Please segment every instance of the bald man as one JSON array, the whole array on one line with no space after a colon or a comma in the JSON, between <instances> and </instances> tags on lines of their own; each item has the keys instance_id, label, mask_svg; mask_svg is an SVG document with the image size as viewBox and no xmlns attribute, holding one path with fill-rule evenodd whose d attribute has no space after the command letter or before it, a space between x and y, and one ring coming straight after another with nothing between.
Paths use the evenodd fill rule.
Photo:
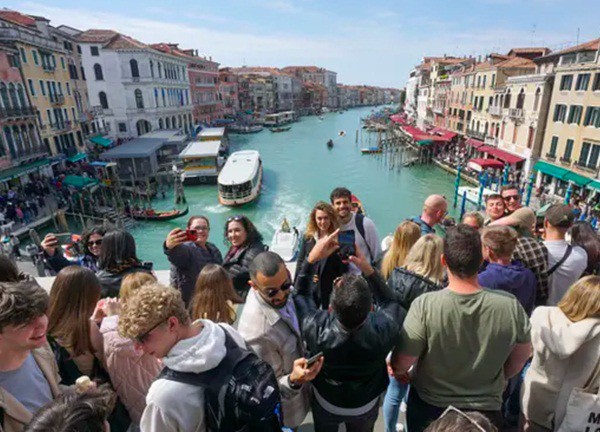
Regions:
<instances>
[{"instance_id":1,"label":"bald man","mask_svg":"<svg viewBox=\"0 0 600 432\"><path fill-rule=\"evenodd\" d=\"M430 196L425 200L422 213L420 217L414 217L412 220L420 226L421 230L421 235L430 234L435 234L434 226L438 224L443 220L447 213L448 204L446 200L442 195L435 194Z\"/></svg>"}]
</instances>

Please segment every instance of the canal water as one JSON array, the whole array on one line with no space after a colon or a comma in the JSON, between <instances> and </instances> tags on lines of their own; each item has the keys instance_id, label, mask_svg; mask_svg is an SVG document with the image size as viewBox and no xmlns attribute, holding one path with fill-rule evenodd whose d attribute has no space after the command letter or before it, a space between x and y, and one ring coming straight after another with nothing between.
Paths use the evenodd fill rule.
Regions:
<instances>
[{"instance_id":1,"label":"canal water","mask_svg":"<svg viewBox=\"0 0 600 432\"><path fill-rule=\"evenodd\" d=\"M327 113L322 120L315 116L301 118L288 132L273 133L266 129L259 133L247 135L230 135L231 151L254 149L260 152L264 168L263 186L259 199L243 207L231 208L219 205L216 185L186 186L185 192L190 208L190 215L206 215L211 221L210 241L226 252L223 232L225 221L232 215L245 214L255 223L265 239L265 244L270 244L274 232L285 216L291 225L303 230L311 208L319 200L328 201L330 191L337 186L346 186L362 201L368 216L374 220L381 238L392 232L401 221L420 213L424 198L431 193L440 193L452 200L454 188L454 176L432 165L407 167L390 170L384 155L361 155L360 144L356 144L356 132L360 127L360 118L369 115L373 108L359 108L340 113ZM187 218L166 222L142 222L132 232L137 242L138 254L141 259L153 261L155 269L168 269L168 263L161 246L168 232L176 227L185 227ZM153 201L155 208L160 210L173 208L173 199L169 195L166 199ZM331 151L325 145L330 138L335 142ZM367 141L368 133L363 133L363 140ZM371 134L372 144L376 139L375 134ZM345 131L345 136L339 136L341 131Z\"/></svg>"}]
</instances>

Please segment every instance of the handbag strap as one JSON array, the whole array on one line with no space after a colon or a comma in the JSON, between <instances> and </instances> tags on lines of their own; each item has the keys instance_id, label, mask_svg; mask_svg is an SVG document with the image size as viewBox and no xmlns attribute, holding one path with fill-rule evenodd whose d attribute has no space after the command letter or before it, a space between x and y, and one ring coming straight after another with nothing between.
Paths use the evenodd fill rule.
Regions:
<instances>
[{"instance_id":1,"label":"handbag strap","mask_svg":"<svg viewBox=\"0 0 600 432\"><path fill-rule=\"evenodd\" d=\"M567 260L571 253L573 248L571 245L567 245L567 248L562 258L552 267L547 271L547 275L550 276L555 271Z\"/></svg>"}]
</instances>

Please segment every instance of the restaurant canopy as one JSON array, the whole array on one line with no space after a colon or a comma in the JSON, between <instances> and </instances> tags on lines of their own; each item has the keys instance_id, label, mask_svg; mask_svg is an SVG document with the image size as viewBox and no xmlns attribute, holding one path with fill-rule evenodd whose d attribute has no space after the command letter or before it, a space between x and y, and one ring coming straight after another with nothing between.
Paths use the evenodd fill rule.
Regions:
<instances>
[{"instance_id":1,"label":"restaurant canopy","mask_svg":"<svg viewBox=\"0 0 600 432\"><path fill-rule=\"evenodd\" d=\"M397 114L390 116L390 120L394 123L396 123L402 125L406 125L407 123L405 119L401 115Z\"/></svg>"},{"instance_id":2,"label":"restaurant canopy","mask_svg":"<svg viewBox=\"0 0 600 432\"><path fill-rule=\"evenodd\" d=\"M500 161L495 159L485 159L477 158L469 160L469 161L467 166L472 169L476 171L481 172L484 170L489 168L494 169L503 169L505 164Z\"/></svg>"},{"instance_id":3,"label":"restaurant canopy","mask_svg":"<svg viewBox=\"0 0 600 432\"><path fill-rule=\"evenodd\" d=\"M579 186L587 186L592 188L599 189L600 184L599 182L564 168L542 161L538 161L533 168L535 170L567 182L571 182Z\"/></svg>"},{"instance_id":4,"label":"restaurant canopy","mask_svg":"<svg viewBox=\"0 0 600 432\"><path fill-rule=\"evenodd\" d=\"M478 148L478 151L486 153L490 156L494 157L509 164L514 164L525 161L525 159L521 157L497 148L484 145Z\"/></svg>"},{"instance_id":5,"label":"restaurant canopy","mask_svg":"<svg viewBox=\"0 0 600 432\"><path fill-rule=\"evenodd\" d=\"M98 184L99 182L98 180L86 177L74 175L70 175L65 177L62 181L62 185L73 187L77 189L81 189Z\"/></svg>"},{"instance_id":6,"label":"restaurant canopy","mask_svg":"<svg viewBox=\"0 0 600 432\"><path fill-rule=\"evenodd\" d=\"M481 141L477 140L473 138L468 138L465 143L468 146L470 146L476 149L478 149L483 146L484 146L484 143Z\"/></svg>"},{"instance_id":7,"label":"restaurant canopy","mask_svg":"<svg viewBox=\"0 0 600 432\"><path fill-rule=\"evenodd\" d=\"M101 136L90 137L89 139L91 142L97 145L108 148L112 145L112 140L105 138Z\"/></svg>"},{"instance_id":8,"label":"restaurant canopy","mask_svg":"<svg viewBox=\"0 0 600 432\"><path fill-rule=\"evenodd\" d=\"M426 140L434 142L444 142L448 140L436 135L430 134L416 127L408 125L400 127L404 132L411 136L414 141L417 142Z\"/></svg>"}]
</instances>

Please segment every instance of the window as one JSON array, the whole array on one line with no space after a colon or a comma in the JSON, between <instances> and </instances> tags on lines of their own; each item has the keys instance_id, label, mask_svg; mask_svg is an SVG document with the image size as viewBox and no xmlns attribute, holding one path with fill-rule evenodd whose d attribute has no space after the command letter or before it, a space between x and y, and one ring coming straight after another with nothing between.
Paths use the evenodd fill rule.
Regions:
<instances>
[{"instance_id":1,"label":"window","mask_svg":"<svg viewBox=\"0 0 600 432\"><path fill-rule=\"evenodd\" d=\"M46 93L44 83L42 80L39 80L40 89L43 96L44 95L45 97Z\"/></svg>"},{"instance_id":2,"label":"window","mask_svg":"<svg viewBox=\"0 0 600 432\"><path fill-rule=\"evenodd\" d=\"M579 125L581 121L582 112L583 108L581 105L573 105L570 107L568 121L569 124L574 124L572 123Z\"/></svg>"},{"instance_id":3,"label":"window","mask_svg":"<svg viewBox=\"0 0 600 432\"><path fill-rule=\"evenodd\" d=\"M134 93L135 97L136 105L138 109L143 109L144 107L143 98L142 93L140 89L136 89Z\"/></svg>"},{"instance_id":4,"label":"window","mask_svg":"<svg viewBox=\"0 0 600 432\"><path fill-rule=\"evenodd\" d=\"M574 141L571 139L567 139L565 150L563 158L564 161L570 161L572 153Z\"/></svg>"},{"instance_id":5,"label":"window","mask_svg":"<svg viewBox=\"0 0 600 432\"><path fill-rule=\"evenodd\" d=\"M30 79L28 79L28 85L31 96L36 96L36 94L33 81Z\"/></svg>"},{"instance_id":6,"label":"window","mask_svg":"<svg viewBox=\"0 0 600 432\"><path fill-rule=\"evenodd\" d=\"M82 81L83 80L85 81L86 80L85 71L82 65L81 70Z\"/></svg>"},{"instance_id":7,"label":"window","mask_svg":"<svg viewBox=\"0 0 600 432\"><path fill-rule=\"evenodd\" d=\"M561 79L560 90L571 90L573 79L573 75L563 75Z\"/></svg>"},{"instance_id":8,"label":"window","mask_svg":"<svg viewBox=\"0 0 600 432\"><path fill-rule=\"evenodd\" d=\"M495 85L496 75L494 74L492 74L491 83L491 87L494 87Z\"/></svg>"},{"instance_id":9,"label":"window","mask_svg":"<svg viewBox=\"0 0 600 432\"><path fill-rule=\"evenodd\" d=\"M8 62L10 67L19 67L19 61L17 56L15 55L8 55Z\"/></svg>"},{"instance_id":10,"label":"window","mask_svg":"<svg viewBox=\"0 0 600 432\"><path fill-rule=\"evenodd\" d=\"M103 80L103 74L101 65L100 65L96 63L93 67L94 71L95 79L98 80Z\"/></svg>"},{"instance_id":11,"label":"window","mask_svg":"<svg viewBox=\"0 0 600 432\"><path fill-rule=\"evenodd\" d=\"M19 48L21 56L21 59L23 63L27 63L27 58L25 50L23 48Z\"/></svg>"},{"instance_id":12,"label":"window","mask_svg":"<svg viewBox=\"0 0 600 432\"><path fill-rule=\"evenodd\" d=\"M71 91L70 84L68 83L64 84L66 85L66 89L67 93L70 97L71 94Z\"/></svg>"},{"instance_id":13,"label":"window","mask_svg":"<svg viewBox=\"0 0 600 432\"><path fill-rule=\"evenodd\" d=\"M130 62L131 76L139 78L139 72L138 63L135 59L131 59Z\"/></svg>"},{"instance_id":14,"label":"window","mask_svg":"<svg viewBox=\"0 0 600 432\"><path fill-rule=\"evenodd\" d=\"M91 56L99 56L99 48L96 46L91 46L90 49Z\"/></svg>"},{"instance_id":15,"label":"window","mask_svg":"<svg viewBox=\"0 0 600 432\"><path fill-rule=\"evenodd\" d=\"M576 83L576 91L587 91L589 85L590 77L590 73L583 73L578 75Z\"/></svg>"},{"instance_id":16,"label":"window","mask_svg":"<svg viewBox=\"0 0 600 432\"><path fill-rule=\"evenodd\" d=\"M557 148L558 146L558 142L559 138L557 136L553 136L551 142L550 150L547 156L552 157L556 157Z\"/></svg>"},{"instance_id":17,"label":"window","mask_svg":"<svg viewBox=\"0 0 600 432\"><path fill-rule=\"evenodd\" d=\"M591 107L591 106L587 108L587 109L584 121L584 126L591 126L595 127L600 128L600 107Z\"/></svg>"},{"instance_id":18,"label":"window","mask_svg":"<svg viewBox=\"0 0 600 432\"><path fill-rule=\"evenodd\" d=\"M487 76L485 76L484 75L482 84L483 88L486 88L486 82Z\"/></svg>"},{"instance_id":19,"label":"window","mask_svg":"<svg viewBox=\"0 0 600 432\"><path fill-rule=\"evenodd\" d=\"M152 60L150 60L149 63L150 67L151 77L154 78L154 65Z\"/></svg>"},{"instance_id":20,"label":"window","mask_svg":"<svg viewBox=\"0 0 600 432\"><path fill-rule=\"evenodd\" d=\"M36 50L32 50L32 54L35 65L39 65L38 57L37 52Z\"/></svg>"},{"instance_id":21,"label":"window","mask_svg":"<svg viewBox=\"0 0 600 432\"><path fill-rule=\"evenodd\" d=\"M561 104L557 104L555 107L554 115L553 120L556 122L564 122L566 117L567 107L566 105Z\"/></svg>"},{"instance_id":22,"label":"window","mask_svg":"<svg viewBox=\"0 0 600 432\"><path fill-rule=\"evenodd\" d=\"M533 111L538 111L539 107L540 98L541 96L541 92L540 88L537 88L536 93L535 91L534 102Z\"/></svg>"},{"instance_id":23,"label":"window","mask_svg":"<svg viewBox=\"0 0 600 432\"><path fill-rule=\"evenodd\" d=\"M58 82L58 93L59 95L63 95L62 87L62 83L60 82Z\"/></svg>"},{"instance_id":24,"label":"window","mask_svg":"<svg viewBox=\"0 0 600 432\"><path fill-rule=\"evenodd\" d=\"M593 145L592 148L590 157L587 163L588 168L597 169L598 161L600 154L600 145Z\"/></svg>"},{"instance_id":25,"label":"window","mask_svg":"<svg viewBox=\"0 0 600 432\"><path fill-rule=\"evenodd\" d=\"M582 166L586 166L590 151L591 147L591 143L583 142L578 163L578 165Z\"/></svg>"},{"instance_id":26,"label":"window","mask_svg":"<svg viewBox=\"0 0 600 432\"><path fill-rule=\"evenodd\" d=\"M510 88L505 96L503 108L506 108L504 109L510 108L510 101L511 97Z\"/></svg>"},{"instance_id":27,"label":"window","mask_svg":"<svg viewBox=\"0 0 600 432\"><path fill-rule=\"evenodd\" d=\"M127 132L127 127L126 123L122 122L121 121L118 125L119 132Z\"/></svg>"},{"instance_id":28,"label":"window","mask_svg":"<svg viewBox=\"0 0 600 432\"><path fill-rule=\"evenodd\" d=\"M524 105L525 97L524 88L523 90L522 88L517 97L517 101L516 108L519 109L523 109Z\"/></svg>"},{"instance_id":29,"label":"window","mask_svg":"<svg viewBox=\"0 0 600 432\"><path fill-rule=\"evenodd\" d=\"M600 91L600 73L596 73L595 76L593 85L592 90L595 91Z\"/></svg>"},{"instance_id":30,"label":"window","mask_svg":"<svg viewBox=\"0 0 600 432\"><path fill-rule=\"evenodd\" d=\"M109 107L108 105L107 96L105 92L99 92L99 98L100 104L103 109L108 109Z\"/></svg>"},{"instance_id":31,"label":"window","mask_svg":"<svg viewBox=\"0 0 600 432\"><path fill-rule=\"evenodd\" d=\"M79 45L77 45L77 52L80 54L82 54L81 46Z\"/></svg>"}]
</instances>

